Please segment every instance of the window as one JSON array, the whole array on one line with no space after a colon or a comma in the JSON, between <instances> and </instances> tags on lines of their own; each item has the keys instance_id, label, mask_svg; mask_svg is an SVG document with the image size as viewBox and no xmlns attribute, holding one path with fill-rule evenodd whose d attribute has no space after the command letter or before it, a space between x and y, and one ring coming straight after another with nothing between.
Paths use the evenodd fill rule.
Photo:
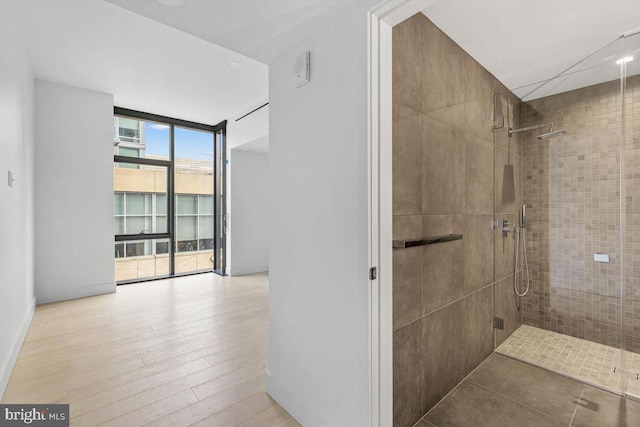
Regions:
<instances>
[{"instance_id":1,"label":"window","mask_svg":"<svg viewBox=\"0 0 640 427\"><path fill-rule=\"evenodd\" d=\"M207 195L177 195L176 200L177 211L176 232L176 242L177 252L185 252L201 250L213 250L214 246L213 231L213 196Z\"/></svg>"},{"instance_id":2,"label":"window","mask_svg":"<svg viewBox=\"0 0 640 427\"><path fill-rule=\"evenodd\" d=\"M160 233L166 233L167 229L166 202L166 194L146 193L135 193L115 192L114 197L114 229L116 235L126 235ZM138 242L115 242L115 254L117 258L153 255L153 246L149 244L143 245ZM168 253L167 244L163 242L159 244L161 248L161 253Z\"/></svg>"},{"instance_id":3,"label":"window","mask_svg":"<svg viewBox=\"0 0 640 427\"><path fill-rule=\"evenodd\" d=\"M114 117L114 255L116 259L116 281L120 283L144 278L214 270L224 275L224 232L216 219L224 209L224 195L221 190L216 197L214 188L222 188L224 183L218 174L225 172L222 145L226 123L211 126L117 108Z\"/></svg>"}]
</instances>

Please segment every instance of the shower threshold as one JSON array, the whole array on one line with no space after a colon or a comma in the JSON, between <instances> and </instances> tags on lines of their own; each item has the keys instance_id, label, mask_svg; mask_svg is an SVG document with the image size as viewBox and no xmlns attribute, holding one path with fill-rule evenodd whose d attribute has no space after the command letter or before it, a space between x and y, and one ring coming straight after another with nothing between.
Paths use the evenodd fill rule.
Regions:
<instances>
[{"instance_id":1,"label":"shower threshold","mask_svg":"<svg viewBox=\"0 0 640 427\"><path fill-rule=\"evenodd\" d=\"M624 370L621 364L621 350L601 344L526 325L522 325L494 351L499 354L540 367L547 370L588 384L618 394L625 394L630 398L640 401L640 354L627 351Z\"/></svg>"}]
</instances>

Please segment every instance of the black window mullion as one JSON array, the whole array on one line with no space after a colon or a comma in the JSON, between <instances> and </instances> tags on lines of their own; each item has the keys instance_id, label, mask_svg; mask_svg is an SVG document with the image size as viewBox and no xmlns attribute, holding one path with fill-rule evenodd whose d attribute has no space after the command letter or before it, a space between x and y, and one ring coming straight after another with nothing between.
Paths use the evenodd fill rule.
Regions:
<instances>
[{"instance_id":1,"label":"black window mullion","mask_svg":"<svg viewBox=\"0 0 640 427\"><path fill-rule=\"evenodd\" d=\"M170 238L170 233L145 233L143 234L131 234L115 235L115 241L134 241L143 240L162 239L166 239Z\"/></svg>"},{"instance_id":2,"label":"black window mullion","mask_svg":"<svg viewBox=\"0 0 640 427\"><path fill-rule=\"evenodd\" d=\"M174 124L170 124L170 151L169 155L170 159L170 166L168 172L168 187L167 199L168 203L167 212L167 223L168 231L170 236L169 241L169 270L170 276L175 276L175 257L176 247L175 224L175 160L175 128Z\"/></svg>"},{"instance_id":3,"label":"black window mullion","mask_svg":"<svg viewBox=\"0 0 640 427\"><path fill-rule=\"evenodd\" d=\"M181 127L214 133L214 142L217 146L214 150L214 171L213 176L215 193L214 198L214 258L217 262L213 270L224 276L225 258L223 254L225 241L224 236L220 236L221 240L220 246L216 247L216 235L221 232L215 224L216 213L225 210L225 201L220 199L220 195L227 193L219 191L224 182L220 175L225 173L224 159L226 153L220 153L219 138L226 134L226 120L214 126L117 107L113 107L115 116L166 124L170 126L169 155L169 160L152 159L141 157L133 157L118 155L114 155L114 162L138 165L160 166L167 168L167 233L152 233L117 235L115 237L116 242L165 239L169 241L168 255L169 259L169 277L176 277L175 264L175 255L177 247L176 229L177 225L176 215L175 160L175 127ZM199 213L196 211L196 250L199 250L198 230L199 226ZM119 283L133 283L141 281L136 279L124 281ZM218 217L219 222L224 220ZM124 216L126 222L126 210Z\"/></svg>"}]
</instances>

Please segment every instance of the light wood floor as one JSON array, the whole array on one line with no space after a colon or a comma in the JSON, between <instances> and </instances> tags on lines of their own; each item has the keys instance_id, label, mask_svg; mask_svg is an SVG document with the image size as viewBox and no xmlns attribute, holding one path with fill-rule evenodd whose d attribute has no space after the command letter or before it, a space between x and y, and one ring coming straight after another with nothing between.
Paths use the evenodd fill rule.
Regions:
<instances>
[{"instance_id":1,"label":"light wood floor","mask_svg":"<svg viewBox=\"0 0 640 427\"><path fill-rule=\"evenodd\" d=\"M265 274L225 279L211 273L175 279L120 286L115 294L106 295L38 306L3 399L2 403L70 403L71 425L82 426L139 426L299 426L296 422L264 392L264 373L267 367L268 307L268 278Z\"/></svg>"}]
</instances>

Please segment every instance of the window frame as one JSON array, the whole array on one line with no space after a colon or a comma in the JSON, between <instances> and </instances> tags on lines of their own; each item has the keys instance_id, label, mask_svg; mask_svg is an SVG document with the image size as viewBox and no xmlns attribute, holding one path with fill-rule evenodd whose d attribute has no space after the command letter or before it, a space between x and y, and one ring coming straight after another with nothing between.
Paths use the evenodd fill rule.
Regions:
<instances>
[{"instance_id":1,"label":"window frame","mask_svg":"<svg viewBox=\"0 0 640 427\"><path fill-rule=\"evenodd\" d=\"M177 218L176 211L177 195L175 191L175 171L176 167L175 148L175 128L180 127L212 133L214 138L214 151L216 155L213 174L214 188L218 188L226 182L225 174L226 153L215 149L219 138L226 139L226 120L214 126L118 107L114 107L114 117L119 117L168 125L170 129L169 152L169 159L165 160L142 157L131 157L114 154L114 163L121 163L133 165L144 165L164 167L167 169L167 211L165 215L167 219L167 233L161 233L125 234L115 235L115 242L125 242L124 248L126 257L126 241L157 240L168 240L169 270L169 276L159 276L155 278L146 278L120 281L116 284L125 284L176 276L186 275L194 273L176 274L175 270L176 240L176 226ZM212 271L222 275L226 274L226 259L225 254L226 236L217 236L215 223L217 217L226 207L226 190L220 196L213 195L214 204L213 209L214 224L213 247L213 264ZM200 195L198 195L196 205L196 251L199 251L199 211ZM123 146L138 144L124 142ZM156 248L153 244L152 253L156 253ZM156 203L154 197L151 204ZM126 209L122 216L126 217ZM220 247L215 243L221 242ZM211 216L207 214L201 216Z\"/></svg>"}]
</instances>

